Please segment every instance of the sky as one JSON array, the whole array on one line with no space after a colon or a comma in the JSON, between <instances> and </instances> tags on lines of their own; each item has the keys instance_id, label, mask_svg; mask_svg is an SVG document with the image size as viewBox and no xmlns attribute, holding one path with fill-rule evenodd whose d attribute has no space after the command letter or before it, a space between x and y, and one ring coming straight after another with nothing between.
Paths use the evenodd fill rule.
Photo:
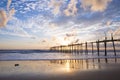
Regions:
<instances>
[{"instance_id":1,"label":"sky","mask_svg":"<svg viewBox=\"0 0 120 80\"><path fill-rule=\"evenodd\" d=\"M0 0L0 49L48 49L53 46L64 45L66 45L74 43L79 43L89 41L103 40L105 35L105 33L108 38L110 38L110 34L113 33L115 39L116 38L120 38L120 0Z\"/></svg>"}]
</instances>

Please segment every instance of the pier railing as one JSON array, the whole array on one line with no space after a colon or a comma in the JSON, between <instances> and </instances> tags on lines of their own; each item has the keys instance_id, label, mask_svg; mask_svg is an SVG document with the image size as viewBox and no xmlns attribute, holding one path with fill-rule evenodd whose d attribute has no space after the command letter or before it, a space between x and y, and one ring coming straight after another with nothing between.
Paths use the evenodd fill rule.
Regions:
<instances>
[{"instance_id":1,"label":"pier railing","mask_svg":"<svg viewBox=\"0 0 120 80\"><path fill-rule=\"evenodd\" d=\"M106 56L108 55L108 52L113 52L114 54L112 55L116 56L116 54L117 56L116 51L120 51L120 45L116 45L119 44L120 40L120 39L114 39L112 33L111 35L111 39L107 39L107 38L106 36L104 40L99 40L91 42L79 43L75 44L63 45L51 47L50 50L52 51L64 53L72 53L83 54L88 55L88 53L92 53L90 54L94 55L92 54L97 53L98 57L100 54L100 52L103 52L105 57Z\"/></svg>"}]
</instances>

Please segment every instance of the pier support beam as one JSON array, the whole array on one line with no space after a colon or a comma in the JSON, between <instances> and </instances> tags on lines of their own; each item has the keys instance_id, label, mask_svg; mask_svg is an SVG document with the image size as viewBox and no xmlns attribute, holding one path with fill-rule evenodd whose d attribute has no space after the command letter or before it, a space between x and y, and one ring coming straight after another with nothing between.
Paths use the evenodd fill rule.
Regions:
<instances>
[{"instance_id":1,"label":"pier support beam","mask_svg":"<svg viewBox=\"0 0 120 80\"><path fill-rule=\"evenodd\" d=\"M104 44L105 50L105 56L107 56L107 44L106 40L107 42L107 37L105 36ZM106 64L108 62L107 59L108 58L105 58Z\"/></svg>"},{"instance_id":2,"label":"pier support beam","mask_svg":"<svg viewBox=\"0 0 120 80\"><path fill-rule=\"evenodd\" d=\"M97 50L98 56L99 57L100 56L99 51L99 41L100 40L96 41L97 46ZM98 61L99 62L100 62L100 58L98 58Z\"/></svg>"},{"instance_id":3,"label":"pier support beam","mask_svg":"<svg viewBox=\"0 0 120 80\"><path fill-rule=\"evenodd\" d=\"M111 34L111 38L113 46L114 54L115 58L115 62L117 62L116 55L115 42L114 44L113 34Z\"/></svg>"},{"instance_id":4,"label":"pier support beam","mask_svg":"<svg viewBox=\"0 0 120 80\"><path fill-rule=\"evenodd\" d=\"M92 57L94 55L94 51L93 42L91 42L92 50ZM93 65L94 63L94 57L93 59Z\"/></svg>"},{"instance_id":5,"label":"pier support beam","mask_svg":"<svg viewBox=\"0 0 120 80\"><path fill-rule=\"evenodd\" d=\"M81 42L80 49L81 54L83 54L83 44Z\"/></svg>"},{"instance_id":6,"label":"pier support beam","mask_svg":"<svg viewBox=\"0 0 120 80\"><path fill-rule=\"evenodd\" d=\"M88 54L88 46L86 41L85 46L85 52L87 56Z\"/></svg>"}]
</instances>

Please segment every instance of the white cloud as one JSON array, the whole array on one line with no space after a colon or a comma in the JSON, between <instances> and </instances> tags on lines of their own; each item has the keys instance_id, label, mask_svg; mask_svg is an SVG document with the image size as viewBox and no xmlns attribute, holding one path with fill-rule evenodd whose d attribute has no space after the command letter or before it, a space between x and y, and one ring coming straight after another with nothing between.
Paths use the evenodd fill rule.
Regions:
<instances>
[{"instance_id":1,"label":"white cloud","mask_svg":"<svg viewBox=\"0 0 120 80\"><path fill-rule=\"evenodd\" d=\"M112 21L107 21L106 24L108 26L110 26L112 23Z\"/></svg>"},{"instance_id":2,"label":"white cloud","mask_svg":"<svg viewBox=\"0 0 120 80\"><path fill-rule=\"evenodd\" d=\"M49 2L48 0L39 0L35 1L37 0L33 1L28 1L24 0L22 1L18 1L18 3L13 3L16 4L19 8L16 10L19 11L21 13L26 13L30 11L37 10L39 12L43 11L47 11L50 10L50 7L48 6ZM29 3L28 4L28 2L29 2ZM24 4L24 5L23 6L23 4Z\"/></svg>"},{"instance_id":3,"label":"white cloud","mask_svg":"<svg viewBox=\"0 0 120 80\"><path fill-rule=\"evenodd\" d=\"M62 2L62 1L51 0L49 5L50 5L51 8L53 8L53 11L52 11L54 15L56 15L60 13L60 9Z\"/></svg>"},{"instance_id":4,"label":"white cloud","mask_svg":"<svg viewBox=\"0 0 120 80\"><path fill-rule=\"evenodd\" d=\"M10 5L12 1L13 0L8 0L7 7L8 13L4 10L0 10L0 27L6 26L7 22L11 19L15 12L15 9L13 7L10 11L9 9Z\"/></svg>"},{"instance_id":5,"label":"white cloud","mask_svg":"<svg viewBox=\"0 0 120 80\"><path fill-rule=\"evenodd\" d=\"M7 7L7 11L9 11L9 8L11 4L12 0L8 0Z\"/></svg>"},{"instance_id":6,"label":"white cloud","mask_svg":"<svg viewBox=\"0 0 120 80\"><path fill-rule=\"evenodd\" d=\"M35 9L38 4L34 3L28 3L30 4L26 4L26 9L31 10L29 9L35 10Z\"/></svg>"},{"instance_id":7,"label":"white cloud","mask_svg":"<svg viewBox=\"0 0 120 80\"><path fill-rule=\"evenodd\" d=\"M78 10L76 6L77 2L77 0L71 0L67 7L68 8L64 10L64 14L67 16L73 16L77 13L77 9Z\"/></svg>"},{"instance_id":8,"label":"white cloud","mask_svg":"<svg viewBox=\"0 0 120 80\"><path fill-rule=\"evenodd\" d=\"M102 12L103 11L107 8L108 4L113 0L81 0L81 7L85 9L84 10L90 9L92 11L99 11Z\"/></svg>"},{"instance_id":9,"label":"white cloud","mask_svg":"<svg viewBox=\"0 0 120 80\"><path fill-rule=\"evenodd\" d=\"M0 10L0 27L2 27L6 25L8 21L8 18L6 12L4 10Z\"/></svg>"},{"instance_id":10,"label":"white cloud","mask_svg":"<svg viewBox=\"0 0 120 80\"><path fill-rule=\"evenodd\" d=\"M18 19L14 18L12 19L12 23L13 25L6 25L6 27L5 28L1 29L0 34L5 34L6 35L18 36L18 37L31 37L31 35L28 34L21 26L22 26L22 24L20 24L20 22L18 21ZM13 26L14 25L14 26Z\"/></svg>"},{"instance_id":11,"label":"white cloud","mask_svg":"<svg viewBox=\"0 0 120 80\"><path fill-rule=\"evenodd\" d=\"M15 9L13 7L9 12L8 20L9 19L10 20L15 13Z\"/></svg>"}]
</instances>

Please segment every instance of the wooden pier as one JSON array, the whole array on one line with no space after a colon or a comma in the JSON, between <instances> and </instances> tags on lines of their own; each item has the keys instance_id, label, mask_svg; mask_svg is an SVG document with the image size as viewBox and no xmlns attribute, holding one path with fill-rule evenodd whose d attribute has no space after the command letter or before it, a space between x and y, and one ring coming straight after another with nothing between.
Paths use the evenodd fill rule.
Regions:
<instances>
[{"instance_id":1,"label":"wooden pier","mask_svg":"<svg viewBox=\"0 0 120 80\"><path fill-rule=\"evenodd\" d=\"M91 53L91 55L97 54L95 55L100 56L100 54L101 50L104 54L104 56L107 56L109 51L112 50L113 54L114 53L113 57L114 56L118 55L116 53L116 51L120 51L120 49L119 47L120 47L119 45L118 47L117 45L117 49L119 49L119 50L117 50L116 49L116 44L115 43L117 43L117 44L120 43L120 39L114 39L112 33L111 35L111 39L107 39L107 38L106 36L104 40L99 40L91 42L79 43L75 44L63 45L51 47L50 50L52 51L64 53L81 54L79 55L83 55L82 54L88 55L88 53ZM109 47L110 42L112 46L110 46ZM110 47L111 49L108 48ZM100 47L101 46L103 47Z\"/></svg>"}]
</instances>

